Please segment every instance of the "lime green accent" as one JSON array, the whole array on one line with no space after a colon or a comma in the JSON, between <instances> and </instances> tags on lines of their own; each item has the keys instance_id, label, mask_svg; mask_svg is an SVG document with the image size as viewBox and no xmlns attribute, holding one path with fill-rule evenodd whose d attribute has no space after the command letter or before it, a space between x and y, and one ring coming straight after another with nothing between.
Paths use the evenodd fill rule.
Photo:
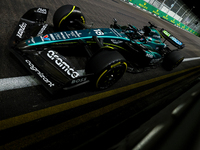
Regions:
<instances>
[{"instance_id":1,"label":"lime green accent","mask_svg":"<svg viewBox=\"0 0 200 150\"><path fill-rule=\"evenodd\" d=\"M127 66L128 66L126 62L123 62L123 63L126 67L125 72L127 70Z\"/></svg>"},{"instance_id":2,"label":"lime green accent","mask_svg":"<svg viewBox=\"0 0 200 150\"><path fill-rule=\"evenodd\" d=\"M158 30L157 30L159 34L161 37L162 38L164 38Z\"/></svg>"},{"instance_id":3,"label":"lime green accent","mask_svg":"<svg viewBox=\"0 0 200 150\"><path fill-rule=\"evenodd\" d=\"M169 37L171 34L165 30L163 30L163 33L167 36Z\"/></svg>"},{"instance_id":4,"label":"lime green accent","mask_svg":"<svg viewBox=\"0 0 200 150\"><path fill-rule=\"evenodd\" d=\"M83 22L83 24L85 24L85 20L83 16L81 16L81 18Z\"/></svg>"},{"instance_id":5,"label":"lime green accent","mask_svg":"<svg viewBox=\"0 0 200 150\"><path fill-rule=\"evenodd\" d=\"M108 45L113 48L111 49L115 49L113 47L119 48L123 50L126 50L127 52L127 50L120 46L114 44L106 43L102 43L105 45ZM87 41L88 44L96 43L97 42L91 41Z\"/></svg>"},{"instance_id":6,"label":"lime green accent","mask_svg":"<svg viewBox=\"0 0 200 150\"><path fill-rule=\"evenodd\" d=\"M94 41L87 41L87 43L97 43Z\"/></svg>"},{"instance_id":7,"label":"lime green accent","mask_svg":"<svg viewBox=\"0 0 200 150\"><path fill-rule=\"evenodd\" d=\"M98 84L103 75L109 70L105 70L99 77L96 83L96 87L98 88ZM121 64L122 62L118 62L112 65L111 64L111 68L113 68ZM125 71L126 73L127 67L127 63L125 62L123 62L124 65L126 66Z\"/></svg>"},{"instance_id":8,"label":"lime green accent","mask_svg":"<svg viewBox=\"0 0 200 150\"><path fill-rule=\"evenodd\" d=\"M103 48L107 48L114 49L113 47L109 46L105 46L101 47L101 50Z\"/></svg>"},{"instance_id":9,"label":"lime green accent","mask_svg":"<svg viewBox=\"0 0 200 150\"><path fill-rule=\"evenodd\" d=\"M98 85L99 81L103 75L108 71L106 69L100 76L97 81L96 84L97 89L98 87Z\"/></svg>"},{"instance_id":10,"label":"lime green accent","mask_svg":"<svg viewBox=\"0 0 200 150\"><path fill-rule=\"evenodd\" d=\"M118 63L111 65L111 68L115 67L121 64L121 62L118 62Z\"/></svg>"},{"instance_id":11,"label":"lime green accent","mask_svg":"<svg viewBox=\"0 0 200 150\"><path fill-rule=\"evenodd\" d=\"M115 47L125 50L127 49L124 49L124 48L117 45L112 44L108 43L104 43L105 45L109 45Z\"/></svg>"},{"instance_id":12,"label":"lime green accent","mask_svg":"<svg viewBox=\"0 0 200 150\"><path fill-rule=\"evenodd\" d=\"M74 11L75 7L76 6L73 6L72 11L67 15L63 17L59 23L58 27L60 27L61 24L63 20L64 20Z\"/></svg>"}]
</instances>

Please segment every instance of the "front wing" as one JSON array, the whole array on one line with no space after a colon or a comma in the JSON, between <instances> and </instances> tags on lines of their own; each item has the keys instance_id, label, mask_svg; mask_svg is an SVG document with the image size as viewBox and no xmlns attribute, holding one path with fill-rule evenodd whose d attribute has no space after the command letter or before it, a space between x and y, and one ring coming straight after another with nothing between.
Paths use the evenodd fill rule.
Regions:
<instances>
[{"instance_id":1,"label":"front wing","mask_svg":"<svg viewBox=\"0 0 200 150\"><path fill-rule=\"evenodd\" d=\"M78 70L75 70L77 74L72 77L72 73L73 68L67 68L67 66L61 67L55 64L56 62L50 58L47 57L48 53L53 53L53 50L48 49L42 50L34 49L34 47L30 49L26 50L26 49L22 50L18 49L18 44L21 43L32 36L40 36L48 28L48 24L44 23L46 20L48 12L48 9L44 8L33 8L24 14L20 20L14 32L10 39L9 45L9 49L20 61L26 68L28 70L34 75L49 92L53 94L61 90L67 90L80 85L90 82L94 74L78 74ZM71 63L61 55L58 55L60 62L62 61L67 65Z\"/></svg>"}]
</instances>

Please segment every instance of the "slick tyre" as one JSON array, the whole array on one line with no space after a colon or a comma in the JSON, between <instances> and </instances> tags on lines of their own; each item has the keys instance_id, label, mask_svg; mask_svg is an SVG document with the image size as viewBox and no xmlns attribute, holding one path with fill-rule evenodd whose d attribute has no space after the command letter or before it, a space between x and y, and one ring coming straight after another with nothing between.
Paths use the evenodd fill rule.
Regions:
<instances>
[{"instance_id":1,"label":"slick tyre","mask_svg":"<svg viewBox=\"0 0 200 150\"><path fill-rule=\"evenodd\" d=\"M126 71L127 67L127 64L125 59L119 52L115 51L113 51L113 48L109 47L105 47L101 48L99 53L95 54L88 62L86 68L86 72L89 73L93 73L94 75L94 79L95 87L98 89L105 89L111 86L117 82L123 75Z\"/></svg>"},{"instance_id":2,"label":"slick tyre","mask_svg":"<svg viewBox=\"0 0 200 150\"><path fill-rule=\"evenodd\" d=\"M181 64L181 63L184 59L184 58L179 51L172 51L171 53L167 54L164 58L163 63L163 67L167 70L169 71L174 69L175 68L179 65Z\"/></svg>"},{"instance_id":3,"label":"slick tyre","mask_svg":"<svg viewBox=\"0 0 200 150\"><path fill-rule=\"evenodd\" d=\"M85 23L85 18L83 14L81 12L80 8L73 5L65 5L59 8L58 8L54 14L53 18L53 22L55 29L62 31L67 30L76 30L85 28L81 24L86 24ZM77 23L77 21L81 22L82 23Z\"/></svg>"}]
</instances>

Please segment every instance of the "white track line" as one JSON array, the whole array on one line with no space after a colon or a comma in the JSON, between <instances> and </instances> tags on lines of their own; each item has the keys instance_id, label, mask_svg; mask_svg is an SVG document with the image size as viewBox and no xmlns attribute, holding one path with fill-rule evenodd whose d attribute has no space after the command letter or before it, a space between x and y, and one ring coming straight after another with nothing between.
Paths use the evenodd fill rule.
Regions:
<instances>
[{"instance_id":1,"label":"white track line","mask_svg":"<svg viewBox=\"0 0 200 150\"><path fill-rule=\"evenodd\" d=\"M33 86L40 85L39 81L32 76L20 76L22 77L18 77L6 78L0 79L0 92L3 91L11 90L16 89L24 88ZM184 62L196 60L200 59L200 57L196 57L194 58L186 58L182 61Z\"/></svg>"},{"instance_id":2,"label":"white track line","mask_svg":"<svg viewBox=\"0 0 200 150\"><path fill-rule=\"evenodd\" d=\"M197 57L193 58L186 58L182 61L184 62L189 61L196 60L200 59L200 57Z\"/></svg>"},{"instance_id":3,"label":"white track line","mask_svg":"<svg viewBox=\"0 0 200 150\"><path fill-rule=\"evenodd\" d=\"M5 91L15 89L23 88L28 87L35 86L40 84L39 81L32 76L20 76L22 77L18 77L6 78L0 79L0 91Z\"/></svg>"}]
</instances>

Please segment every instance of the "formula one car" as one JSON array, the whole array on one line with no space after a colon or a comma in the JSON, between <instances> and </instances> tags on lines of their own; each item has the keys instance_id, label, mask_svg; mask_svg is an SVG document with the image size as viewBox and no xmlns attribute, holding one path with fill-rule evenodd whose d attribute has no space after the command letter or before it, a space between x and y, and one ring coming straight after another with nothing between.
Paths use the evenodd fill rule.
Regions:
<instances>
[{"instance_id":1,"label":"formula one car","mask_svg":"<svg viewBox=\"0 0 200 150\"><path fill-rule=\"evenodd\" d=\"M48 12L48 8L33 8L26 12L21 18L10 40L10 50L21 62L43 85L52 94L62 90L67 90L84 84L89 82L93 82L96 88L103 89L107 88L114 84L121 78L128 68L133 72L138 70L138 68L163 62L168 69L172 69L182 63L183 57L174 52L160 54L157 52L152 52L161 50L167 46L160 41L158 37L152 36L158 40L152 39L153 42L149 42L151 38L147 38L143 35L138 34L137 30L132 29L133 25L126 29L115 29L116 22L114 24L114 28L93 28L85 23L85 18L80 9L81 8L71 5L64 5L56 11L53 17L53 25L46 23ZM149 34L153 33L152 27L149 27L150 31Z\"/></svg>"}]
</instances>

